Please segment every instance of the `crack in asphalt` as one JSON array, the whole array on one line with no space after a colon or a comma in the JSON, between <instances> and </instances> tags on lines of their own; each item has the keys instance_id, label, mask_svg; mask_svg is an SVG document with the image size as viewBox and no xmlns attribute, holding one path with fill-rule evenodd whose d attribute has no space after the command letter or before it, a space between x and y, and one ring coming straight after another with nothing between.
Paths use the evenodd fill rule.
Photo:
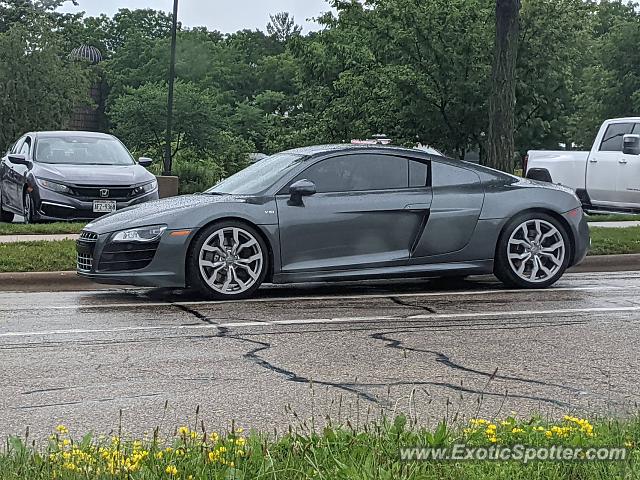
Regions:
<instances>
[{"instance_id":1,"label":"crack in asphalt","mask_svg":"<svg viewBox=\"0 0 640 480\"><path fill-rule=\"evenodd\" d=\"M584 391L573 387L518 376L500 375L495 372L488 372L467 367L452 361L449 356L442 352L405 346L403 341L387 336L392 333L396 334L411 333L411 330L397 330L393 331L381 332L369 336L376 340L386 342L386 347L391 348L398 349L402 351L409 351L428 354L436 356L435 361L453 369L492 379L499 379L509 381L514 381L550 387L554 387L574 393L579 393Z\"/></svg>"},{"instance_id":2,"label":"crack in asphalt","mask_svg":"<svg viewBox=\"0 0 640 480\"><path fill-rule=\"evenodd\" d=\"M404 300L400 298L396 297L389 297L390 300L398 305L406 307L418 309L427 311L428 312L434 314L438 313L437 312L434 308L427 306L415 304L411 304Z\"/></svg>"},{"instance_id":3,"label":"crack in asphalt","mask_svg":"<svg viewBox=\"0 0 640 480\"><path fill-rule=\"evenodd\" d=\"M178 304L171 302L170 304L175 307L195 317L202 322L213 325L215 325L218 323L211 320L205 315L198 311L187 306L182 304Z\"/></svg>"}]
</instances>

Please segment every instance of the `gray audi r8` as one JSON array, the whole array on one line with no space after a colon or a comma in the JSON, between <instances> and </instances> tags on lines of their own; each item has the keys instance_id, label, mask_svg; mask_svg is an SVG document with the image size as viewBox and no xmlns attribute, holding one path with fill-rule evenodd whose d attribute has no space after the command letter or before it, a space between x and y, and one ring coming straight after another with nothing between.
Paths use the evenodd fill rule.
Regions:
<instances>
[{"instance_id":1,"label":"gray audi r8","mask_svg":"<svg viewBox=\"0 0 640 480\"><path fill-rule=\"evenodd\" d=\"M101 283L164 287L194 287L212 299L238 299L252 296L263 282L283 283L401 277L461 276L493 273L507 285L522 288L546 288L558 280L567 268L584 259L590 244L588 228L579 200L571 190L559 186L527 180L474 164L458 161L416 150L382 146L332 145L295 149L267 157L200 194L155 201L113 213L88 225L77 242L78 274Z\"/></svg>"}]
</instances>

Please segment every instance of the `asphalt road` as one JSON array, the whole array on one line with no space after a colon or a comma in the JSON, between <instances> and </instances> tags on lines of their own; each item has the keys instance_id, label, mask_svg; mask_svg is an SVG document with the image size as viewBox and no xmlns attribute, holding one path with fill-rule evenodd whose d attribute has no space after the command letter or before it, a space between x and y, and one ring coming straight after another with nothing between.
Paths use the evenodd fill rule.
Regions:
<instances>
[{"instance_id":1,"label":"asphalt road","mask_svg":"<svg viewBox=\"0 0 640 480\"><path fill-rule=\"evenodd\" d=\"M137 435L159 426L166 431L196 419L196 409L208 428L223 429L233 418L238 425L281 431L291 424L299 427L304 422L322 425L326 418L360 425L380 413L406 412L422 423L433 423L444 417L540 413L555 416L570 412L624 415L635 411L639 396L640 272L609 274L569 274L553 288L543 291L507 291L490 277L446 284L438 281L384 282L263 288L256 300L224 303L199 301L193 294L161 290L119 289L77 293L0 293L0 436L24 432L28 425L32 436L41 438L60 422L78 433L117 431L121 410L123 430Z\"/></svg>"}]
</instances>

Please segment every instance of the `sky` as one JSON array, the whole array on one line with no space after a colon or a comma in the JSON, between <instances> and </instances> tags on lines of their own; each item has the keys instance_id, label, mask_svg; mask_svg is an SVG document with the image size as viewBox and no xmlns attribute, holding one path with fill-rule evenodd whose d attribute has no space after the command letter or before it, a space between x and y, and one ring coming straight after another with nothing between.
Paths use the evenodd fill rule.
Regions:
<instances>
[{"instance_id":1,"label":"sky","mask_svg":"<svg viewBox=\"0 0 640 480\"><path fill-rule=\"evenodd\" d=\"M260 29L264 31L269 20L269 14L286 11L293 15L297 24L303 26L304 31L314 30L318 28L310 19L317 16L321 13L331 9L325 0L180 0L178 20L186 27L205 26L212 30L217 30L228 33L243 29ZM118 9L123 8L135 9L140 8L149 8L171 12L174 0L77 0L80 6L76 7L69 1L59 11L72 12L84 11L90 16L96 16L102 13L112 16Z\"/></svg>"}]
</instances>

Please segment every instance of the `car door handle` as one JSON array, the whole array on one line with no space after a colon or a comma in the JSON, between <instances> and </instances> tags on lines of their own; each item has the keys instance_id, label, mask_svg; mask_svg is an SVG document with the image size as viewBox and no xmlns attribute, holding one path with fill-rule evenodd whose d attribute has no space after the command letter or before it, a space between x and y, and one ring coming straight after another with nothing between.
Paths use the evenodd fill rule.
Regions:
<instances>
[{"instance_id":1,"label":"car door handle","mask_svg":"<svg viewBox=\"0 0 640 480\"><path fill-rule=\"evenodd\" d=\"M422 203L418 204L410 204L405 206L405 210L412 211L422 211L429 210L431 206L430 204L425 204Z\"/></svg>"},{"instance_id":2,"label":"car door handle","mask_svg":"<svg viewBox=\"0 0 640 480\"><path fill-rule=\"evenodd\" d=\"M596 158L590 158L589 161L591 163L597 163L598 161L598 159Z\"/></svg>"},{"instance_id":3,"label":"car door handle","mask_svg":"<svg viewBox=\"0 0 640 480\"><path fill-rule=\"evenodd\" d=\"M619 163L623 164L627 164L628 163L627 160L622 159L618 161L620 162Z\"/></svg>"}]
</instances>

